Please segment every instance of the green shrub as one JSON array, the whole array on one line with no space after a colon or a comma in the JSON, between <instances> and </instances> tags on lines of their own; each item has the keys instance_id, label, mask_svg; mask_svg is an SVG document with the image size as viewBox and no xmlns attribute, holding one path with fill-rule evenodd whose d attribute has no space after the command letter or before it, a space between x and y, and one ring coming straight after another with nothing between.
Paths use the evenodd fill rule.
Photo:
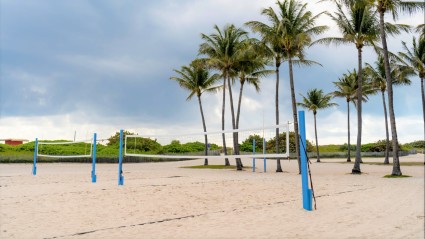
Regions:
<instances>
[{"instance_id":1,"label":"green shrub","mask_svg":"<svg viewBox=\"0 0 425 239\"><path fill-rule=\"evenodd\" d=\"M339 147L340 152L341 151L348 151L348 144L346 143L342 145ZM355 151L356 149L356 145L350 144L350 149L351 151Z\"/></svg>"},{"instance_id":2,"label":"green shrub","mask_svg":"<svg viewBox=\"0 0 425 239\"><path fill-rule=\"evenodd\" d=\"M385 152L386 146L386 140L380 140L374 143L371 143L365 144L361 146L361 152ZM389 143L390 145L389 150L392 151L392 141L391 139ZM400 151L402 148L399 143L399 146Z\"/></svg>"},{"instance_id":3,"label":"green shrub","mask_svg":"<svg viewBox=\"0 0 425 239\"><path fill-rule=\"evenodd\" d=\"M196 152L200 152L205 151L205 144L197 141L195 142L190 142L183 144L182 144L177 140L173 140L171 143L162 147L163 153L183 153ZM218 145L214 144L210 144L210 150L215 150L219 149Z\"/></svg>"},{"instance_id":4,"label":"green shrub","mask_svg":"<svg viewBox=\"0 0 425 239\"><path fill-rule=\"evenodd\" d=\"M425 141L423 140L417 140L419 141L415 141L407 144L405 145L408 145L414 148L419 149L425 149Z\"/></svg>"},{"instance_id":5,"label":"green shrub","mask_svg":"<svg viewBox=\"0 0 425 239\"><path fill-rule=\"evenodd\" d=\"M256 144L256 152L262 152L263 148L263 139L261 136L254 134L255 135L251 135L246 139L244 140L240 146L240 151L245 152L252 152L253 142L255 138Z\"/></svg>"},{"instance_id":6,"label":"green shrub","mask_svg":"<svg viewBox=\"0 0 425 239\"><path fill-rule=\"evenodd\" d=\"M154 140L147 138L128 138L126 148L127 146L127 151L138 153L143 153L156 154L162 152L162 147L159 143ZM119 146L118 141L115 145L115 147Z\"/></svg>"},{"instance_id":7,"label":"green shrub","mask_svg":"<svg viewBox=\"0 0 425 239\"><path fill-rule=\"evenodd\" d=\"M276 137L273 138L266 142L266 146L267 152L271 153L276 152ZM286 132L279 134L279 148L280 152L279 153L283 152L286 148ZM295 132L290 132L289 137L289 147L291 152L295 152ZM313 147L312 143L308 140L307 139L307 144L306 149L307 147L307 152L311 152L313 151ZM303 150L303 146L301 144L300 146L300 150Z\"/></svg>"}]
</instances>

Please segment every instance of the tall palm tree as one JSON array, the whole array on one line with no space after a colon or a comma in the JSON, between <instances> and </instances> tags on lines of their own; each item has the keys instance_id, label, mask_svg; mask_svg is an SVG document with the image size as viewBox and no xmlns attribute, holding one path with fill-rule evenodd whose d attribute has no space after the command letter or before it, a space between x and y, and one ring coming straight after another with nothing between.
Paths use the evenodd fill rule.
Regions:
<instances>
[{"instance_id":1,"label":"tall palm tree","mask_svg":"<svg viewBox=\"0 0 425 239\"><path fill-rule=\"evenodd\" d=\"M309 47L313 41L313 37L326 31L329 27L325 26L316 26L316 21L322 13L315 15L310 11L307 10L307 3L303 4L299 1L295 0L284 0L282 3L278 2L279 13L282 19L283 39L282 43L284 54L288 60L291 95L292 109L294 124L294 128L296 135L296 150L299 167L299 172L301 173L300 155L299 136L297 110L295 91L295 86L293 72L293 64L300 64L309 65L315 62L305 60L305 48Z\"/></svg>"},{"instance_id":2,"label":"tall palm tree","mask_svg":"<svg viewBox=\"0 0 425 239\"><path fill-rule=\"evenodd\" d=\"M336 103L330 102L332 100L333 96L331 93L327 94L323 94L323 90L319 89L312 89L307 92L307 96L302 96L304 95L300 94L303 98L303 101L296 104L307 109L313 112L314 118L315 136L316 142L317 162L320 162L320 158L318 144L317 129L316 122L316 118L317 110L318 110L327 108L338 105Z\"/></svg>"},{"instance_id":3,"label":"tall palm tree","mask_svg":"<svg viewBox=\"0 0 425 239\"><path fill-rule=\"evenodd\" d=\"M382 55L378 55L378 59L375 63L375 67L367 63L366 64L365 72L371 80L374 86L381 91L382 100L383 104L385 121L386 139L386 144L384 164L389 164L389 155L390 145L388 125L387 108L386 106L385 93L387 89L387 85L385 71L384 59ZM408 77L412 72L407 67L400 65L395 64L395 62L392 62L391 70L391 76L393 84L400 85L407 85L411 83Z\"/></svg>"},{"instance_id":4,"label":"tall palm tree","mask_svg":"<svg viewBox=\"0 0 425 239\"><path fill-rule=\"evenodd\" d=\"M398 12L402 12L413 13L420 9L425 9L425 2L415 2L411 1L407 2L400 0L367 0L372 2L376 7L379 14L379 25L381 41L382 41L384 62L385 72L387 84L387 89L389 105L390 120L392 136L393 150L393 166L392 175L402 175L400 167L398 152L398 138L397 134L395 116L393 102L393 92L391 74L389 57L386 36L388 33L388 29L385 25L384 17L386 12L390 12L392 15L394 20L397 19Z\"/></svg>"},{"instance_id":5,"label":"tall palm tree","mask_svg":"<svg viewBox=\"0 0 425 239\"><path fill-rule=\"evenodd\" d=\"M360 174L361 172L360 168L361 158L362 122L362 75L363 72L362 67L362 51L364 46L373 45L379 38L379 28L378 23L373 11L369 5L360 5L354 4L350 6L347 6L348 16L343 10L343 6L337 2L337 12L334 14L328 14L334 22L335 22L342 33L342 37L330 37L321 39L317 42L328 44L333 43L337 45L342 44L354 44L357 50L358 56L358 72L357 112L358 131L357 136L356 159L352 172L354 174Z\"/></svg>"},{"instance_id":6,"label":"tall palm tree","mask_svg":"<svg viewBox=\"0 0 425 239\"><path fill-rule=\"evenodd\" d=\"M236 118L236 128L239 129L239 126L241 107L243 91L245 83L253 86L258 93L260 90L260 79L274 72L275 71L267 70L265 68L267 63L267 59L263 55L258 53L259 47L258 43L252 38L250 42L247 41L245 49L240 53L239 58L240 58L235 67L235 71L237 72L237 77L239 78L240 86L238 104Z\"/></svg>"},{"instance_id":7,"label":"tall palm tree","mask_svg":"<svg viewBox=\"0 0 425 239\"><path fill-rule=\"evenodd\" d=\"M358 84L357 82L358 76L357 72L354 68L352 72L344 73L342 77L338 79L338 81L333 83L337 89L337 90L332 93L336 97L345 98L347 103L347 113L348 143L348 147L347 162L351 162L351 158L350 129L350 101L356 105L357 94L358 88ZM365 102L368 100L368 95L373 94L374 90L372 86L367 82L366 78L362 78L363 82L362 84L363 88L362 94L362 101Z\"/></svg>"},{"instance_id":8,"label":"tall palm tree","mask_svg":"<svg viewBox=\"0 0 425 239\"><path fill-rule=\"evenodd\" d=\"M238 59L238 53L243 46L242 41L246 39L248 33L240 28L237 28L233 25L227 25L221 30L216 24L213 29L217 32L209 35L201 34L201 38L205 41L200 46L199 53L208 56L208 64L222 73L223 81L223 92L222 115L222 129L224 132L225 126L225 104L226 86L229 93L232 118L232 126L234 130L236 128L235 115L234 111L232 91L230 82L232 70ZM222 136L223 142L224 154L227 155L225 135L223 132ZM234 150L237 152L238 144L235 140L235 134L233 141ZM242 171L242 166L237 159L237 169ZM226 157L225 161L225 165L231 165Z\"/></svg>"},{"instance_id":9,"label":"tall palm tree","mask_svg":"<svg viewBox=\"0 0 425 239\"><path fill-rule=\"evenodd\" d=\"M296 133L296 153L300 170L300 152L298 130L298 122L295 93L295 87L293 73L293 63L304 64L312 64L313 62L304 60L305 48L311 45L313 36L322 33L327 29L327 26L316 26L316 20L322 13L314 15L309 11L307 11L307 4L303 4L296 0L284 0L283 2L277 1L278 13L274 12L273 8L264 9L262 14L266 15L275 27L278 36L276 44L282 56L288 60L292 107L294 124L294 129ZM254 24L254 31L258 28L265 25Z\"/></svg>"},{"instance_id":10,"label":"tall palm tree","mask_svg":"<svg viewBox=\"0 0 425 239\"><path fill-rule=\"evenodd\" d=\"M411 50L408 48L406 43L402 41L403 47L405 52L399 52L399 56L405 61L406 61L408 65L421 80L421 87L422 105L424 125L424 138L425 136L425 95L424 90L425 68L425 33L419 37L418 41L417 43L415 37L413 37L412 46ZM423 31L425 32L425 27Z\"/></svg>"},{"instance_id":11,"label":"tall palm tree","mask_svg":"<svg viewBox=\"0 0 425 239\"><path fill-rule=\"evenodd\" d=\"M216 74L211 75L207 69L205 63L199 60L195 60L188 66L182 66L180 70L173 70L180 76L172 77L169 79L177 81L180 86L184 89L188 90L190 93L186 100L192 99L192 97L196 95L198 102L202 120L203 128L204 132L207 132L205 120L202 105L201 99L201 95L205 92L214 92L218 90L221 86L215 86L216 82L220 77L220 75ZM205 155L208 155L208 139L206 134L204 135L205 145ZM205 158L204 165L208 165L208 160L209 159Z\"/></svg>"},{"instance_id":12,"label":"tall palm tree","mask_svg":"<svg viewBox=\"0 0 425 239\"><path fill-rule=\"evenodd\" d=\"M240 86L238 103L236 115L236 129L239 129L240 115L242 103L243 90L246 83L253 86L258 93L260 90L260 79L274 72L266 69L267 60L262 53L264 52L263 46L259 43L257 39L249 39L243 42L244 46L238 55L238 60L235 65L233 69L235 76L235 78L239 78ZM236 142L239 142L238 131L234 135ZM239 164L243 165L241 159L237 158ZM239 144L237 150L236 154L239 154Z\"/></svg>"},{"instance_id":13,"label":"tall palm tree","mask_svg":"<svg viewBox=\"0 0 425 239\"><path fill-rule=\"evenodd\" d=\"M278 15L274 12L273 8L270 7L262 10L261 14L267 17L267 18L271 25L262 22L256 21L250 21L245 24L251 28L253 32L260 34L261 40L265 47L264 47L266 55L274 61L275 71L276 75L275 98L275 113L276 125L279 125L279 69L284 59L282 44L283 32L281 28L281 20ZM277 160L277 167L276 172L283 172L281 166L280 157ZM276 147L276 153L279 153L279 140L276 141L275 149ZM276 139L278 139L279 135L279 129L277 126L276 131Z\"/></svg>"},{"instance_id":14,"label":"tall palm tree","mask_svg":"<svg viewBox=\"0 0 425 239\"><path fill-rule=\"evenodd\" d=\"M390 12L395 20L398 18L398 13L401 12L412 14L421 9L425 9L425 3L416 1L388 0L340 0L338 1L350 5L356 4L359 5L369 5L375 7L379 15L379 30L382 43L385 72L386 77L389 106L390 119L393 145L393 168L392 175L402 175L400 168L398 152L398 140L393 102L393 92L389 56L389 52L386 39L388 33L395 34L390 31L395 29L388 28L388 25L385 21L385 13ZM409 28L405 25L400 25L405 32ZM394 32L399 35L399 31Z\"/></svg>"}]
</instances>

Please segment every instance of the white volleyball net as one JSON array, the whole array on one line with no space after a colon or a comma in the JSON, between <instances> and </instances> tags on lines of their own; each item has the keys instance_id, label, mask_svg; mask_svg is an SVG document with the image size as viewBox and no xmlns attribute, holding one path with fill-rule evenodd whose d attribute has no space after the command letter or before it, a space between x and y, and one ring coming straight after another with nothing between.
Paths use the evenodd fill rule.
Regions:
<instances>
[{"instance_id":1,"label":"white volleyball net","mask_svg":"<svg viewBox=\"0 0 425 239\"><path fill-rule=\"evenodd\" d=\"M206 158L215 159L226 158L230 159L239 158L287 158L289 155L289 134L291 123L257 128L231 130L211 132L174 135L170 134L166 135L144 135L142 131L134 135L126 135L124 141L124 156L153 158L174 159L191 159ZM277 130L279 135L276 137ZM278 147L275 146L278 141Z\"/></svg>"},{"instance_id":2,"label":"white volleyball net","mask_svg":"<svg viewBox=\"0 0 425 239\"><path fill-rule=\"evenodd\" d=\"M37 149L37 157L58 158L85 158L92 157L93 143L93 139L86 139L88 140L76 141L39 141Z\"/></svg>"}]
</instances>

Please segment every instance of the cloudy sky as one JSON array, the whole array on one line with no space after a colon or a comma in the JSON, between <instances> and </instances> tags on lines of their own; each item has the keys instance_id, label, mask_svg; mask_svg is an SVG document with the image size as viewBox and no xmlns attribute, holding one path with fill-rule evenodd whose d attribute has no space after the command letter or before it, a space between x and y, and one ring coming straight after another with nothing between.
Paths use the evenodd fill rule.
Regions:
<instances>
[{"instance_id":1,"label":"cloudy sky","mask_svg":"<svg viewBox=\"0 0 425 239\"><path fill-rule=\"evenodd\" d=\"M200 33L211 34L216 23L220 28L229 23L239 26L250 20L265 20L260 13L261 9L275 5L275 0L159 0L153 1L119 0L44 0L38 1L0 0L0 138L53 139L72 139L76 130L78 139L90 138L93 132L97 132L100 138L106 138L122 128L141 134L177 134L183 132L202 132L202 126L197 100L186 101L187 93L169 78L174 75L173 70L187 64L198 56L198 47L202 42ZM320 62L323 67L295 68L295 84L297 97L312 88L322 88L326 93L335 90L332 83L348 70L357 67L357 53L354 46L329 47L317 45L307 50L308 58ZM395 88L395 107L399 140L404 143L423 138L420 86L419 79L412 76L412 85ZM261 81L261 92L257 93L250 87L245 88L242 107L240 128L250 128L274 124L274 75ZM343 99L334 99L340 106L318 112L319 144L346 143L346 105ZM363 105L363 142L372 142L385 138L383 111L380 95L370 97L369 103ZM208 131L218 131L221 127L221 94L204 94L203 99ZM280 109L281 123L292 119L287 62L281 66ZM413 34L403 34L389 40L389 49L396 52L401 50L401 40L407 41L410 46ZM423 12L412 16L400 16L399 23L419 24L424 22ZM338 31L328 17L324 16L317 23L332 26L325 36L339 36ZM333 8L328 4L309 2L309 9L316 13ZM307 112L307 138L314 139L312 114ZM364 49L364 61L372 63L376 57L371 49ZM355 141L357 127L354 107L352 107L352 142ZM233 88L236 96L239 88L237 83ZM231 115L227 112L227 123Z\"/></svg>"}]
</instances>

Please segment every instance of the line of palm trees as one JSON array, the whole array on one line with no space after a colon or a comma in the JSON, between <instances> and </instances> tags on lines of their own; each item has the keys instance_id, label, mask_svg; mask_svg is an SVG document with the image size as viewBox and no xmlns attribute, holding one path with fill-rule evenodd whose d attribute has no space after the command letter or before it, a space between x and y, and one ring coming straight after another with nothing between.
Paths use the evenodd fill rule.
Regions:
<instances>
[{"instance_id":1,"label":"line of palm trees","mask_svg":"<svg viewBox=\"0 0 425 239\"><path fill-rule=\"evenodd\" d=\"M361 173L360 167L361 159L360 151L362 131L362 103L368 99L368 95L381 90L387 123L386 103L384 93L388 94L389 111L393 148L393 175L401 175L398 153L398 144L393 101L392 84L408 84L410 76L416 74L421 78L422 102L424 114L424 133L425 131L425 99L423 86L425 58L424 54L425 42L424 25L420 25L415 29L421 34L417 43L413 38L413 48L409 49L404 41L405 52L396 55L388 51L386 36L399 34L403 31L407 32L411 30L410 26L385 22L384 13L392 13L395 21L398 13L411 13L424 10L425 2L406 2L398 0L323 0L335 2L337 9L335 13L323 12L315 15L307 9L308 4L295 0L285 0L276 2L277 10L270 7L262 10L261 14L267 18L266 22L250 21L245 24L254 33L260 36L260 40L249 36L248 32L231 24L224 26L222 30L216 25L212 34L200 34L203 41L199 47L199 57L189 65L174 71L180 76L170 78L179 82L180 86L190 91L189 99L196 94L198 98L204 131L206 132L206 125L201 102L201 94L206 91L216 91L222 88L222 130L225 129L226 94L230 99L231 124L233 129L238 129L242 102L242 96L245 83L254 86L256 90L260 91L260 79L275 72L276 77L275 100L276 125L279 125L279 69L284 62L288 62L293 119L296 138L296 153L300 171L300 151L298 133L297 105L312 110L315 121L315 132L317 145L316 115L317 110L335 105L331 100L333 96L346 98L349 113L349 103L353 101L357 110L357 138L356 157L352 173ZM311 89L301 103L296 103L293 65L306 66L320 63L306 59L306 49L317 44L354 44L358 53L358 68L343 75L334 85L338 90L325 95L321 89ZM325 13L334 21L341 32L341 36L323 38L315 40L313 39L326 31L329 26L317 25L317 19ZM364 46L372 46L379 55L375 68L368 64L363 70L362 53ZM232 87L239 78L240 87L237 109L235 114ZM233 146L234 154L239 154L238 133L233 133ZM236 159L237 170L242 170L243 165L241 159ZM227 155L226 139L223 133L223 152ZM277 172L282 172L280 159L277 159ZM350 141L349 114L348 114L348 145ZM276 128L276 142L279 142L279 130ZM387 134L387 142L389 142L388 126L386 122ZM280 152L279 144L276 143L276 152ZM388 144L385 162L388 162ZM350 146L349 151L347 161L351 161L350 156ZM224 164L229 165L227 157ZM267 66L274 66L272 71ZM222 83L218 83L218 79L222 79ZM208 143L207 135L204 143ZM211 71L219 72L212 75ZM382 47L378 46L381 41Z\"/></svg>"}]
</instances>

